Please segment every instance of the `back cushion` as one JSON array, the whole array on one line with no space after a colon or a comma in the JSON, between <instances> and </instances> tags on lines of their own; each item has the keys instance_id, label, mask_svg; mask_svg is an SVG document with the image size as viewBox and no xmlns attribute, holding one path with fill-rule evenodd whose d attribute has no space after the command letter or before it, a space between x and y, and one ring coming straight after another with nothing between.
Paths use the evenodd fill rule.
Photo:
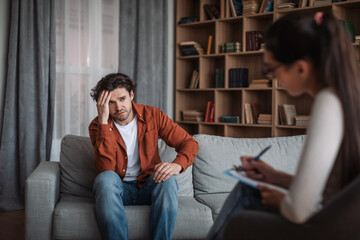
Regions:
<instances>
[{"instance_id":1,"label":"back cushion","mask_svg":"<svg viewBox=\"0 0 360 240\"><path fill-rule=\"evenodd\" d=\"M92 190L93 183L98 173L94 163L94 154L92 145L89 137L77 136L71 135L67 135L62 139L61 146L60 162L61 174L61 193L65 195L70 195L82 197L93 197Z\"/></svg>"},{"instance_id":2,"label":"back cushion","mask_svg":"<svg viewBox=\"0 0 360 240\"><path fill-rule=\"evenodd\" d=\"M199 134L194 136L195 140L199 143L200 150L196 157L193 169L193 175L195 195L211 193L225 193L231 191L237 181L230 177L222 173L234 165L240 165L240 156L246 155L253 156L257 155L262 149L269 145L273 146L260 158L275 168L289 173L294 174L296 170L297 164L305 138L305 136L277 137L278 138L231 138Z\"/></svg>"},{"instance_id":3,"label":"back cushion","mask_svg":"<svg viewBox=\"0 0 360 240\"><path fill-rule=\"evenodd\" d=\"M60 159L61 177L61 193L64 195L71 195L75 196L93 198L92 189L94 181L98 173L94 163L94 154L92 145L89 137L68 135L62 138ZM179 187L178 196L193 196L192 173L192 165L185 172L176 176ZM167 146L165 142L158 140L159 154L162 160L162 161L171 162L175 159L177 153L174 149Z\"/></svg>"},{"instance_id":4,"label":"back cushion","mask_svg":"<svg viewBox=\"0 0 360 240\"><path fill-rule=\"evenodd\" d=\"M182 173L177 175L176 177L179 187L178 196L194 196L193 182L192 171L193 166L191 164L191 166L187 168L185 172ZM177 155L177 154L174 148L169 147L163 140L159 139L158 142L159 153L160 157L163 162L170 162L174 161Z\"/></svg>"}]
</instances>

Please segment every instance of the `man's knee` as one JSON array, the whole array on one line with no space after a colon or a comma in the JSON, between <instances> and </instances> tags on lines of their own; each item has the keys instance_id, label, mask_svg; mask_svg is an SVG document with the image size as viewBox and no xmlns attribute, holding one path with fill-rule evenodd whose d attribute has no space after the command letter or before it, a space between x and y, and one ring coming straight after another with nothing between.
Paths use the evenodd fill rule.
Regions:
<instances>
[{"instance_id":1,"label":"man's knee","mask_svg":"<svg viewBox=\"0 0 360 240\"><path fill-rule=\"evenodd\" d=\"M105 192L110 193L123 190L122 189L122 181L118 174L113 171L105 171L99 174L98 174L94 182L93 190L95 194L98 192Z\"/></svg>"},{"instance_id":2,"label":"man's knee","mask_svg":"<svg viewBox=\"0 0 360 240\"><path fill-rule=\"evenodd\" d=\"M169 203L173 202L176 203L177 201L178 185L175 177L173 176L167 180L163 182L157 184L157 185L154 190L153 195L156 199L157 200L169 200Z\"/></svg>"}]
</instances>

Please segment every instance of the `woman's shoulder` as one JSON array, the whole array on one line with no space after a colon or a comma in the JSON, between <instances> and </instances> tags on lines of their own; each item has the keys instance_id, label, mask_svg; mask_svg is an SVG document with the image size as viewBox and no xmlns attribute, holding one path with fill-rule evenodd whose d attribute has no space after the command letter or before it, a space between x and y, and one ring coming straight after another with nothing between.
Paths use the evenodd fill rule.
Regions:
<instances>
[{"instance_id":1,"label":"woman's shoulder","mask_svg":"<svg viewBox=\"0 0 360 240\"><path fill-rule=\"evenodd\" d=\"M334 90L330 88L326 88L322 90L316 95L314 105L318 104L323 105L332 105L334 104L340 107L341 109L341 101L340 99Z\"/></svg>"}]
</instances>

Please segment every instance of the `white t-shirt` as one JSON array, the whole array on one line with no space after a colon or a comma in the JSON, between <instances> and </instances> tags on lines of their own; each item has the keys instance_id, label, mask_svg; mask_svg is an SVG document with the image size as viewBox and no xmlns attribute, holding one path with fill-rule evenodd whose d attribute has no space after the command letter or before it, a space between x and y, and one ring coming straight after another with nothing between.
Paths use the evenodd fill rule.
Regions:
<instances>
[{"instance_id":1,"label":"white t-shirt","mask_svg":"<svg viewBox=\"0 0 360 240\"><path fill-rule=\"evenodd\" d=\"M114 121L114 123L120 133L121 136L125 144L128 160L127 170L125 176L124 181L131 181L136 180L136 178L139 174L141 170L141 165L139 157L138 141L137 136L137 117L135 116L133 120L128 124L124 126L122 126L118 124Z\"/></svg>"},{"instance_id":2,"label":"white t-shirt","mask_svg":"<svg viewBox=\"0 0 360 240\"><path fill-rule=\"evenodd\" d=\"M288 192L285 196L280 207L282 215L291 221L297 223L303 223L314 214L322 208L321 204L324 190L331 171L334 165L343 139L344 129L344 119L342 106L340 100L332 90L328 89L324 89L317 94L312 109L311 118L307 133L307 136L298 166L296 174L294 177Z\"/></svg>"}]
</instances>

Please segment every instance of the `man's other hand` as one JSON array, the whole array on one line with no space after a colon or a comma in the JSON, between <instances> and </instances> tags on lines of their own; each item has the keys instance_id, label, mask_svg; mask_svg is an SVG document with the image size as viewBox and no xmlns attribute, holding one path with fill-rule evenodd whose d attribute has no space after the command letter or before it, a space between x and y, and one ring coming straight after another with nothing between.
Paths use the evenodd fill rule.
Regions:
<instances>
[{"instance_id":1,"label":"man's other hand","mask_svg":"<svg viewBox=\"0 0 360 240\"><path fill-rule=\"evenodd\" d=\"M157 183L159 183L168 180L171 176L179 174L182 169L182 168L179 164L175 163L174 163L163 162L158 164L155 167L155 171L153 177L154 181Z\"/></svg>"},{"instance_id":2,"label":"man's other hand","mask_svg":"<svg viewBox=\"0 0 360 240\"><path fill-rule=\"evenodd\" d=\"M101 92L99 97L97 103L98 119L100 124L106 124L108 123L109 113L109 103L111 95L111 92L105 90Z\"/></svg>"}]
</instances>

